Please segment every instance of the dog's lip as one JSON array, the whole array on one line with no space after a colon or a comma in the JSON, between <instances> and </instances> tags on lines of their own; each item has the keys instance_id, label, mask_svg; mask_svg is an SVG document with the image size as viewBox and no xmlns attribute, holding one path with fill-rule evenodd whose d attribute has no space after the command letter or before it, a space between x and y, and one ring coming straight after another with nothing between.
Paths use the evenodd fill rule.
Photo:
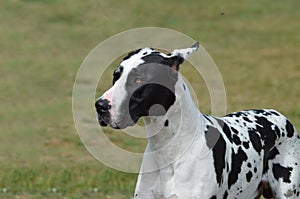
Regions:
<instances>
[{"instance_id":1,"label":"dog's lip","mask_svg":"<svg viewBox=\"0 0 300 199\"><path fill-rule=\"evenodd\" d=\"M112 123L111 120L110 116L106 115L108 116L100 116L98 113L98 122L100 126L110 126L111 128L118 129L122 129L116 124L118 123Z\"/></svg>"},{"instance_id":2,"label":"dog's lip","mask_svg":"<svg viewBox=\"0 0 300 199\"><path fill-rule=\"evenodd\" d=\"M101 126L105 126L109 125L110 121L110 116L108 115L101 115L98 113L97 117L99 125Z\"/></svg>"},{"instance_id":3,"label":"dog's lip","mask_svg":"<svg viewBox=\"0 0 300 199\"><path fill-rule=\"evenodd\" d=\"M107 123L105 121L101 120L98 119L98 122L100 126L107 126Z\"/></svg>"}]
</instances>

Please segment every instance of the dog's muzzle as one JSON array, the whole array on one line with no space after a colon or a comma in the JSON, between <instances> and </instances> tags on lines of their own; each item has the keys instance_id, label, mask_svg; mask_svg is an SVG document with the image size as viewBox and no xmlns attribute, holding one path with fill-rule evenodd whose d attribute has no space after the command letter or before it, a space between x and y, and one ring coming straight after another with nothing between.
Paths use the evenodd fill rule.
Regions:
<instances>
[{"instance_id":1,"label":"dog's muzzle","mask_svg":"<svg viewBox=\"0 0 300 199\"><path fill-rule=\"evenodd\" d=\"M98 114L98 121L101 127L102 126L107 126L109 123L110 125L111 115L109 111L111 108L110 102L108 100L100 98L95 103L96 110Z\"/></svg>"}]
</instances>

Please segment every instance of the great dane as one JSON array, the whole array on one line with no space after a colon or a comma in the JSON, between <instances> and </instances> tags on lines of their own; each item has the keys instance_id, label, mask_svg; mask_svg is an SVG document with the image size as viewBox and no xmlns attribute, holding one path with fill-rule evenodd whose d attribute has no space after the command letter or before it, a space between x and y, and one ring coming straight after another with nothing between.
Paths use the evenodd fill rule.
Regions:
<instances>
[{"instance_id":1,"label":"great dane","mask_svg":"<svg viewBox=\"0 0 300 199\"><path fill-rule=\"evenodd\" d=\"M198 49L199 44L197 43L190 47L183 49L177 49L167 54L151 48L138 49L128 54L114 71L113 76L113 85L95 103L98 121L101 126L109 126L116 129L122 129L135 124L141 116L145 120L148 142L134 194L134 199L259 199L262 195L266 198L284 199L289 198L300 198L300 141L297 131L286 117L274 110L248 110L229 114L223 117L213 117L200 112L193 101L186 83L178 71L180 66L189 55Z\"/></svg>"}]
</instances>

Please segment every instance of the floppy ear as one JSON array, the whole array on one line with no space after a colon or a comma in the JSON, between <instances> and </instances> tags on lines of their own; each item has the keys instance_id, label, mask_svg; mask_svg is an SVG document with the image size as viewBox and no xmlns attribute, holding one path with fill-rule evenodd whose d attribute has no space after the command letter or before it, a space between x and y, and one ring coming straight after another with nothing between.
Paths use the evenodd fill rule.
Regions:
<instances>
[{"instance_id":1,"label":"floppy ear","mask_svg":"<svg viewBox=\"0 0 300 199\"><path fill-rule=\"evenodd\" d=\"M189 55L198 50L199 46L199 42L196 42L195 44L188 48L180 49L175 49L171 54L171 55L175 56L171 58L174 60L172 67L171 65L171 67L176 70L180 69L179 68L179 65L183 63L184 60L188 58Z\"/></svg>"}]
</instances>

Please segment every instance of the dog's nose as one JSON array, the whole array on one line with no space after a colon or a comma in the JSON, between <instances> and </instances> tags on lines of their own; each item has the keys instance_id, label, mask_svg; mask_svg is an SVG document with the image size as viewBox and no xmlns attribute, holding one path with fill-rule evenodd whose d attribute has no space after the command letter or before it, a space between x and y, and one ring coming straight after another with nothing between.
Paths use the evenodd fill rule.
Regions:
<instances>
[{"instance_id":1,"label":"dog's nose","mask_svg":"<svg viewBox=\"0 0 300 199\"><path fill-rule=\"evenodd\" d=\"M111 105L110 105L108 100L104 99L101 99L100 97L100 99L96 101L95 106L98 113L100 113L107 112L111 107Z\"/></svg>"}]
</instances>

